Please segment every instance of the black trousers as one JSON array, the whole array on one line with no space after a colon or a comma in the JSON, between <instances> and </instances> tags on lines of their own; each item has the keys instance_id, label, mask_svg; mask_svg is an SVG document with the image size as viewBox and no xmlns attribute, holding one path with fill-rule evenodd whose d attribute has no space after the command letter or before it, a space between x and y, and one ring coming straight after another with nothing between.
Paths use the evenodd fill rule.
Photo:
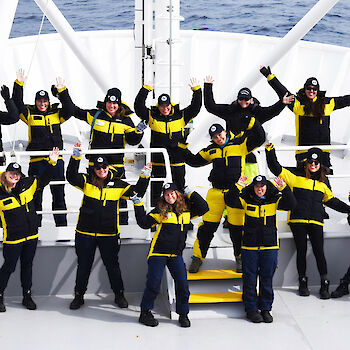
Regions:
<instances>
[{"instance_id":1,"label":"black trousers","mask_svg":"<svg viewBox=\"0 0 350 350\"><path fill-rule=\"evenodd\" d=\"M98 246L104 266L105 265L111 286L114 293L125 290L123 283L119 265L118 254L120 249L119 236L99 237L76 233L75 238L75 249L78 259L78 263L75 288L75 292L82 295L86 292L89 278L94 260L96 249Z\"/></svg>"},{"instance_id":2,"label":"black trousers","mask_svg":"<svg viewBox=\"0 0 350 350\"><path fill-rule=\"evenodd\" d=\"M6 288L11 274L15 271L18 259L20 259L21 268L20 275L21 280L21 284L23 291L31 290L32 284L32 267L37 245L37 239L33 239L16 244L3 244L3 250L4 262L0 270L0 294L2 294Z\"/></svg>"},{"instance_id":3,"label":"black trousers","mask_svg":"<svg viewBox=\"0 0 350 350\"><path fill-rule=\"evenodd\" d=\"M314 255L316 259L317 267L320 275L323 276L327 275L327 265L324 253L324 238L323 227L319 225L314 224L294 223L290 223L290 225L293 235L296 246L297 253L297 257L296 261L297 265L297 269L299 276L306 276L306 265L307 243L307 236L309 237Z\"/></svg>"},{"instance_id":4,"label":"black trousers","mask_svg":"<svg viewBox=\"0 0 350 350\"><path fill-rule=\"evenodd\" d=\"M64 189L64 185L51 185L50 189L52 196L52 210L66 210L65 196ZM29 164L29 168L28 172L29 176L37 176L40 178L45 171L47 171L47 160L42 160L37 162L32 162ZM65 181L64 170L64 161L59 158L55 167L54 166L52 172L53 176L52 181ZM38 190L40 191L36 191L34 198L35 203L35 207L37 211L42 211L42 204L43 190ZM66 214L54 214L54 219L56 226L67 226L67 219ZM42 216L40 213L38 216L38 226L41 226Z\"/></svg>"}]
</instances>

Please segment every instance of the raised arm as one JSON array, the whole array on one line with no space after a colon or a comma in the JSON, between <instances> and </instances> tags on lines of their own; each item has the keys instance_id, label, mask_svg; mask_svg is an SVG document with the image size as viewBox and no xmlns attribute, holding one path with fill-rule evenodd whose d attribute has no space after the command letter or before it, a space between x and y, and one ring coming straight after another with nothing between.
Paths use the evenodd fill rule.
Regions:
<instances>
[{"instance_id":1,"label":"raised arm","mask_svg":"<svg viewBox=\"0 0 350 350\"><path fill-rule=\"evenodd\" d=\"M81 158L81 144L77 142L77 143L74 144L73 150L73 154L70 159L67 169L66 173L67 181L72 185L77 188L83 191L86 180L86 175L78 172Z\"/></svg>"},{"instance_id":2,"label":"raised arm","mask_svg":"<svg viewBox=\"0 0 350 350\"><path fill-rule=\"evenodd\" d=\"M158 216L157 214L156 216L156 209L154 209L148 214L146 214L142 201L138 203L134 203L135 216L137 223L140 227L147 230L159 222L154 218Z\"/></svg>"},{"instance_id":3,"label":"raised arm","mask_svg":"<svg viewBox=\"0 0 350 350\"><path fill-rule=\"evenodd\" d=\"M37 179L37 189L35 190L40 190L44 188L52 180L53 172L53 167L56 166L59 155L59 149L58 147L54 147L50 153L49 156L49 160L50 161L46 162L47 169L45 172L44 171L40 177L36 177Z\"/></svg>"},{"instance_id":4,"label":"raised arm","mask_svg":"<svg viewBox=\"0 0 350 350\"><path fill-rule=\"evenodd\" d=\"M137 116L141 119L146 121L148 124L150 111L151 110L146 107L146 100L149 92L153 90L153 88L151 84L150 83L148 84L143 86L139 91L135 99L134 106L135 112Z\"/></svg>"},{"instance_id":5,"label":"raised arm","mask_svg":"<svg viewBox=\"0 0 350 350\"><path fill-rule=\"evenodd\" d=\"M279 199L278 206L278 210L283 210L287 211L292 210L296 207L297 203L297 201L293 193L288 185L284 182L282 178L278 177L274 179L278 189L282 194L281 198Z\"/></svg>"},{"instance_id":6,"label":"raised arm","mask_svg":"<svg viewBox=\"0 0 350 350\"><path fill-rule=\"evenodd\" d=\"M136 194L138 198L139 197L143 197L146 191L150 181L150 177L152 169L152 164L148 162L142 170L139 178L136 184L126 187L125 191L122 196L122 198L126 199L130 199Z\"/></svg>"},{"instance_id":7,"label":"raised arm","mask_svg":"<svg viewBox=\"0 0 350 350\"><path fill-rule=\"evenodd\" d=\"M267 143L265 146L266 159L268 167L272 173L276 176L279 176L281 173L283 168L282 167L278 161L275 150L274 145L271 143Z\"/></svg>"},{"instance_id":8,"label":"raised arm","mask_svg":"<svg viewBox=\"0 0 350 350\"><path fill-rule=\"evenodd\" d=\"M17 108L13 100L13 99L10 98L10 94L9 89L7 86L3 85L1 88L1 96L3 97L7 110L7 112L0 112L0 124L7 125L13 124L17 122L19 119L19 113Z\"/></svg>"},{"instance_id":9,"label":"raised arm","mask_svg":"<svg viewBox=\"0 0 350 350\"><path fill-rule=\"evenodd\" d=\"M262 127L260 122L254 118L251 118L246 132L247 139L246 144L248 153L252 152L255 149L263 144L265 140L265 132L263 128Z\"/></svg>"},{"instance_id":10,"label":"raised arm","mask_svg":"<svg viewBox=\"0 0 350 350\"><path fill-rule=\"evenodd\" d=\"M17 77L16 81L14 82L13 91L13 99L18 109L18 112L23 115L25 119L28 115L28 110L24 104L23 99L23 86L26 79L25 75L25 71L23 69L19 69L16 73Z\"/></svg>"},{"instance_id":11,"label":"raised arm","mask_svg":"<svg viewBox=\"0 0 350 350\"><path fill-rule=\"evenodd\" d=\"M130 127L125 130L125 138L126 142L130 145L136 145L140 143L142 139L143 135L143 130L141 129L139 129L139 124L137 128L136 128L131 118L129 117L125 117L124 119L124 123L128 125Z\"/></svg>"},{"instance_id":12,"label":"raised arm","mask_svg":"<svg viewBox=\"0 0 350 350\"><path fill-rule=\"evenodd\" d=\"M64 79L60 77L56 77L56 84L51 86L51 91L53 95L59 99L62 105L62 109L61 107L59 111L60 122L62 123L69 119L70 117L74 115L75 110L75 106L71 99L71 98L68 92L68 89L66 88Z\"/></svg>"},{"instance_id":13,"label":"raised arm","mask_svg":"<svg viewBox=\"0 0 350 350\"><path fill-rule=\"evenodd\" d=\"M189 85L192 91L193 91L192 98L190 105L181 111L182 114L186 125L187 124L193 119L193 118L197 116L200 111L202 104L202 91L199 82L196 78L192 78L190 79L190 83Z\"/></svg>"},{"instance_id":14,"label":"raised arm","mask_svg":"<svg viewBox=\"0 0 350 350\"><path fill-rule=\"evenodd\" d=\"M191 219L204 215L209 209L207 202L204 200L202 196L195 191L191 190L187 186L184 191L184 195L189 199L190 203L190 205Z\"/></svg>"}]
</instances>

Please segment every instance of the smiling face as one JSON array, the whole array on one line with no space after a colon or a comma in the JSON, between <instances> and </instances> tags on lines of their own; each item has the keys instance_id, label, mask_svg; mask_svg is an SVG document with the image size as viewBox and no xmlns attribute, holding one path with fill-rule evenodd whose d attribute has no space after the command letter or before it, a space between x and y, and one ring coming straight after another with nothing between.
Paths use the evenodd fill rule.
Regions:
<instances>
[{"instance_id":1,"label":"smiling face","mask_svg":"<svg viewBox=\"0 0 350 350\"><path fill-rule=\"evenodd\" d=\"M317 95L318 90L317 89L315 86L311 85L305 88L305 93L307 98L311 100L313 100Z\"/></svg>"},{"instance_id":2,"label":"smiling face","mask_svg":"<svg viewBox=\"0 0 350 350\"><path fill-rule=\"evenodd\" d=\"M315 173L316 172L320 169L320 165L319 161L311 160L309 160L306 165L307 168L311 173Z\"/></svg>"},{"instance_id":3,"label":"smiling face","mask_svg":"<svg viewBox=\"0 0 350 350\"><path fill-rule=\"evenodd\" d=\"M102 165L97 166L93 168L94 172L98 178L103 179L105 179L106 178L108 174L109 168L106 164L102 164Z\"/></svg>"},{"instance_id":4,"label":"smiling face","mask_svg":"<svg viewBox=\"0 0 350 350\"><path fill-rule=\"evenodd\" d=\"M113 116L115 115L119 107L119 104L115 102L113 102L107 101L106 104L106 109L109 114Z\"/></svg>"},{"instance_id":5,"label":"smiling face","mask_svg":"<svg viewBox=\"0 0 350 350\"><path fill-rule=\"evenodd\" d=\"M252 100L253 99L249 99L243 98L245 99L239 99L237 100L238 104L242 107L241 108L245 109L246 108L251 104Z\"/></svg>"},{"instance_id":6,"label":"smiling face","mask_svg":"<svg viewBox=\"0 0 350 350\"><path fill-rule=\"evenodd\" d=\"M216 144L220 146L225 144L227 136L226 130L222 130L221 132L213 135L212 137L212 141Z\"/></svg>"},{"instance_id":7,"label":"smiling face","mask_svg":"<svg viewBox=\"0 0 350 350\"><path fill-rule=\"evenodd\" d=\"M162 115L167 116L170 114L172 106L171 104L162 104L158 106L159 111Z\"/></svg>"},{"instance_id":8,"label":"smiling face","mask_svg":"<svg viewBox=\"0 0 350 350\"><path fill-rule=\"evenodd\" d=\"M15 187L19 180L20 180L21 176L19 172L17 171L8 171L6 172L5 173L5 177L8 184L11 188Z\"/></svg>"},{"instance_id":9,"label":"smiling face","mask_svg":"<svg viewBox=\"0 0 350 350\"><path fill-rule=\"evenodd\" d=\"M166 190L164 194L164 198L167 203L171 205L175 203L177 199L177 196L176 191L172 190L168 189L170 190Z\"/></svg>"},{"instance_id":10,"label":"smiling face","mask_svg":"<svg viewBox=\"0 0 350 350\"><path fill-rule=\"evenodd\" d=\"M265 195L266 193L267 187L266 185L258 184L256 185L254 185L254 191L256 195L256 196L261 197Z\"/></svg>"},{"instance_id":11,"label":"smiling face","mask_svg":"<svg viewBox=\"0 0 350 350\"><path fill-rule=\"evenodd\" d=\"M49 106L49 102L48 100L44 98L41 98L35 101L36 107L38 110L42 112L46 112Z\"/></svg>"}]
</instances>

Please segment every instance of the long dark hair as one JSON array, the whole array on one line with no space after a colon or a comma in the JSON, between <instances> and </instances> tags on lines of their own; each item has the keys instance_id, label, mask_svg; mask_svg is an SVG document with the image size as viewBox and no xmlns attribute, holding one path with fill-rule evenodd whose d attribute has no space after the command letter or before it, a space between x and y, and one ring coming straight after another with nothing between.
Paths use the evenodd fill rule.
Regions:
<instances>
[{"instance_id":1,"label":"long dark hair","mask_svg":"<svg viewBox=\"0 0 350 350\"><path fill-rule=\"evenodd\" d=\"M177 190L175 190L176 194L177 194L177 198L174 204L170 204L165 201L164 196L162 196L159 200L157 204L157 207L161 216L165 219L166 219L169 212L174 212L178 215L180 215L184 212L188 210L190 205L188 200L187 199L182 193Z\"/></svg>"},{"instance_id":2,"label":"long dark hair","mask_svg":"<svg viewBox=\"0 0 350 350\"><path fill-rule=\"evenodd\" d=\"M93 185L99 188L100 189L102 189L104 186L105 181L108 180L109 177L107 173L107 177L103 179L98 177L95 172L93 167L91 170L91 181L92 185Z\"/></svg>"},{"instance_id":3,"label":"long dark hair","mask_svg":"<svg viewBox=\"0 0 350 350\"><path fill-rule=\"evenodd\" d=\"M317 172L310 172L307 166L307 162L306 161L304 167L305 173L305 177L309 179L313 179L317 180L321 182L325 182L326 178L327 170L321 163L320 168Z\"/></svg>"},{"instance_id":4,"label":"long dark hair","mask_svg":"<svg viewBox=\"0 0 350 350\"><path fill-rule=\"evenodd\" d=\"M304 105L304 111L305 115L312 115L320 119L321 121L325 114L324 110L325 108L325 91L318 91L317 94L317 98L315 102L311 100L306 96L305 91L306 90L302 89L297 94L301 101Z\"/></svg>"}]
</instances>

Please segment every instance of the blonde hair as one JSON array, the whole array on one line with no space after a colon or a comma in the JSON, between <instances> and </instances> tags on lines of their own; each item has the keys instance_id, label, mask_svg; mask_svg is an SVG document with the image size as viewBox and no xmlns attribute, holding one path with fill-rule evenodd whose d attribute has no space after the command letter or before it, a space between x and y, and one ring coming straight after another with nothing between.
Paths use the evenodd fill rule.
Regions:
<instances>
[{"instance_id":1,"label":"blonde hair","mask_svg":"<svg viewBox=\"0 0 350 350\"><path fill-rule=\"evenodd\" d=\"M11 193L12 192L12 188L9 183L6 177L6 172L2 172L0 176L0 180L5 189L7 193Z\"/></svg>"},{"instance_id":2,"label":"blonde hair","mask_svg":"<svg viewBox=\"0 0 350 350\"><path fill-rule=\"evenodd\" d=\"M170 204L165 201L164 196L162 196L159 200L157 204L157 207L161 216L165 219L167 216L169 212L174 212L178 215L180 215L187 210L189 210L189 203L182 193L177 190L175 190L177 197L177 198L174 204Z\"/></svg>"}]
</instances>

